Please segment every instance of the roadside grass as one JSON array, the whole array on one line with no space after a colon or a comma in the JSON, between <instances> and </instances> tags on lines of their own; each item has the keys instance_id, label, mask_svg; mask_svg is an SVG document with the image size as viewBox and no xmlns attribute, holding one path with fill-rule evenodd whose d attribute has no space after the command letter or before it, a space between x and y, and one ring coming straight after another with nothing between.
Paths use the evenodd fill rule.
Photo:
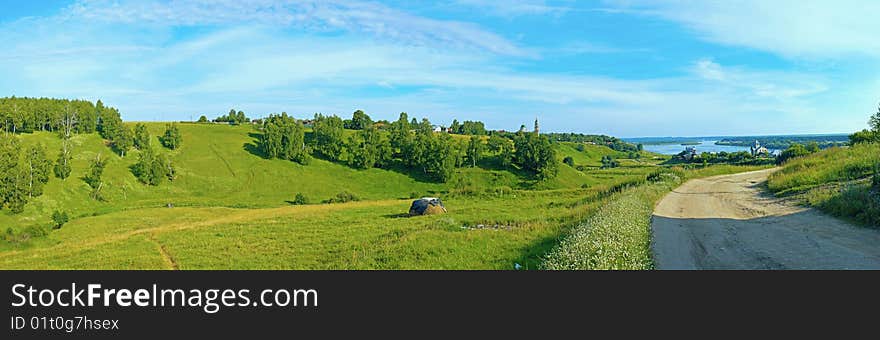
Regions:
<instances>
[{"instance_id":1,"label":"roadside grass","mask_svg":"<svg viewBox=\"0 0 880 340\"><path fill-rule=\"evenodd\" d=\"M815 187L836 183L845 182L867 178L873 173L874 165L880 162L880 142L871 144L859 144L846 148L829 148L812 155L791 160L785 164L781 170L771 175L768 185L770 190L781 195L792 193L804 192Z\"/></svg>"},{"instance_id":2,"label":"roadside grass","mask_svg":"<svg viewBox=\"0 0 880 340\"><path fill-rule=\"evenodd\" d=\"M800 199L806 205L816 207L825 212L837 217L843 218L864 226L876 228L880 227L880 192L870 186L875 164L880 163L880 143L860 144L847 148L830 148L808 156L792 160L786 163L781 170L771 175L768 184L770 190L781 196L790 196Z\"/></svg>"},{"instance_id":3,"label":"roadside grass","mask_svg":"<svg viewBox=\"0 0 880 340\"><path fill-rule=\"evenodd\" d=\"M650 249L651 235L651 220L656 203L667 193L688 179L765 169L763 166L739 166L722 165L690 170L677 167L656 172L652 182L630 188L613 196L599 208L597 212L583 223L571 229L563 239L544 258L540 268L552 270L644 270L653 268L652 254Z\"/></svg>"}]
</instances>

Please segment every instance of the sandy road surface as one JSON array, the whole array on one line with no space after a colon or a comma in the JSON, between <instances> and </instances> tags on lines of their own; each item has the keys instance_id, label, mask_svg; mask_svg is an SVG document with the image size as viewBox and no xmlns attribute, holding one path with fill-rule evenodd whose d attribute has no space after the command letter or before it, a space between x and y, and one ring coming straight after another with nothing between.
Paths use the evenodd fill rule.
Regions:
<instances>
[{"instance_id":1,"label":"sandy road surface","mask_svg":"<svg viewBox=\"0 0 880 340\"><path fill-rule=\"evenodd\" d=\"M693 180L687 182L663 198L655 209L652 223L654 260L656 269L880 269L880 232L854 226L811 209L800 207L789 201L772 197L760 188L774 169Z\"/></svg>"}]
</instances>

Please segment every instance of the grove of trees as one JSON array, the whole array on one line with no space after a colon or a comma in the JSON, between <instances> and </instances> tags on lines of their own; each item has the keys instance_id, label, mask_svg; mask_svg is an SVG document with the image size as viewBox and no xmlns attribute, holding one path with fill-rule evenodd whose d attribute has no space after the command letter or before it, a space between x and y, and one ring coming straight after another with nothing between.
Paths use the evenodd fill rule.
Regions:
<instances>
[{"instance_id":1,"label":"grove of trees","mask_svg":"<svg viewBox=\"0 0 880 340\"><path fill-rule=\"evenodd\" d=\"M277 158L290 160L304 165L310 163L310 151L305 142L305 129L302 123L286 113L279 115L271 115L263 121L262 129L263 133L260 143L260 147L267 157L272 158Z\"/></svg>"},{"instance_id":2,"label":"grove of trees","mask_svg":"<svg viewBox=\"0 0 880 340\"><path fill-rule=\"evenodd\" d=\"M217 117L212 121L219 123L228 123L238 125L236 124L241 124L250 122L250 120L243 111L236 111L235 109L231 109L227 115Z\"/></svg>"},{"instance_id":3,"label":"grove of trees","mask_svg":"<svg viewBox=\"0 0 880 340\"><path fill-rule=\"evenodd\" d=\"M52 163L46 156L45 151L42 145L32 145L24 149L14 135L3 134L0 138L0 209L6 208L15 213L21 213L29 199L42 195L44 184L48 182L52 171Z\"/></svg>"},{"instance_id":4,"label":"grove of trees","mask_svg":"<svg viewBox=\"0 0 880 340\"><path fill-rule=\"evenodd\" d=\"M325 116L321 114L315 114L313 122L313 127L314 135L312 148L318 154L332 161L338 161L342 160L345 147L343 120L336 116Z\"/></svg>"}]
</instances>

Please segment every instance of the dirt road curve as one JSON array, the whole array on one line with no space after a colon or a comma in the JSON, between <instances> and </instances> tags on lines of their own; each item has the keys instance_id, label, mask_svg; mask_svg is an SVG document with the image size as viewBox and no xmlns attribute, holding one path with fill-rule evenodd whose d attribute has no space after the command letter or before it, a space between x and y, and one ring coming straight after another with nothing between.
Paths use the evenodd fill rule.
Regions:
<instances>
[{"instance_id":1,"label":"dirt road curve","mask_svg":"<svg viewBox=\"0 0 880 340\"><path fill-rule=\"evenodd\" d=\"M772 197L760 189L773 169L688 181L662 199L655 209L652 225L654 236L652 245L656 269L880 269L880 232L852 226L844 222L811 209L802 208L788 201Z\"/></svg>"}]
</instances>

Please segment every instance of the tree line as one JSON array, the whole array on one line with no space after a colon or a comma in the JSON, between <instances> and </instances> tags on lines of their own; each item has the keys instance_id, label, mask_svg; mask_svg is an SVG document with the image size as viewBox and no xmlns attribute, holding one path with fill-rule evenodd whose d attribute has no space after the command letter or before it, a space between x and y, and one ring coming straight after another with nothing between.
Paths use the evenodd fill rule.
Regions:
<instances>
[{"instance_id":1,"label":"tree line","mask_svg":"<svg viewBox=\"0 0 880 340\"><path fill-rule=\"evenodd\" d=\"M267 157L286 159L307 165L312 155L336 162L344 162L352 167L361 169L378 168L387 168L396 163L409 169L418 171L440 182L446 182L453 178L456 168L466 166L475 167L487 150L496 155L503 166L515 165L543 179L556 177L558 165L550 140L545 136L534 133L519 132L508 138L498 135L489 136L486 140L476 133L466 141L456 141L449 133L436 133L429 119L418 121L414 118L410 119L407 113L401 113L395 122L376 124L361 110L354 112L350 120L331 115L316 114L311 122L313 132L307 140L303 122L285 114L268 116L261 125L260 149ZM346 138L345 129L356 130Z\"/></svg>"},{"instance_id":2,"label":"tree line","mask_svg":"<svg viewBox=\"0 0 880 340\"><path fill-rule=\"evenodd\" d=\"M53 174L59 179L64 180L72 175L73 144L70 139L75 135L98 132L109 144L113 151L124 157L132 147L141 151L138 162L132 167L132 173L144 184L158 185L165 179L174 179L175 170L169 159L151 146L149 133L145 124L138 124L132 129L122 121L119 111L115 108L106 106L99 100L94 104L88 101L44 98L9 97L0 99L0 123L3 133L0 137L0 209L6 208L16 213L21 212L29 200L42 194L44 186ZM44 145L36 144L23 147L15 134L45 131L57 133L62 140L57 159L49 160ZM104 186L102 176L108 159L99 154L90 161L88 170L82 179L91 188L90 197L99 200L105 199L102 193ZM184 140L177 124L167 124L165 132L158 138L161 145L169 149L179 148Z\"/></svg>"},{"instance_id":3,"label":"tree line","mask_svg":"<svg viewBox=\"0 0 880 340\"><path fill-rule=\"evenodd\" d=\"M878 109L876 113L870 116L868 123L870 129L865 129L861 131L855 133L849 136L850 142L852 144L880 142L880 105L878 105Z\"/></svg>"}]
</instances>

